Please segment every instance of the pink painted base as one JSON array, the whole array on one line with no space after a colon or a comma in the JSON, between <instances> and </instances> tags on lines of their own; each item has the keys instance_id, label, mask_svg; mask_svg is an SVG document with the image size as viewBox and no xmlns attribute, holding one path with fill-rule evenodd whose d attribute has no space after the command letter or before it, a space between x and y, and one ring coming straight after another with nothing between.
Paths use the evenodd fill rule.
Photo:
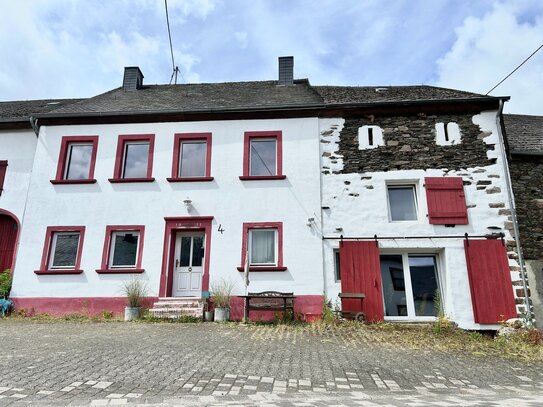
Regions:
<instances>
[{"instance_id":1,"label":"pink painted base","mask_svg":"<svg viewBox=\"0 0 543 407\"><path fill-rule=\"evenodd\" d=\"M100 316L103 311L110 311L117 315L123 315L127 300L123 297L95 297L91 298L81 297L74 297L72 298L11 298L14 302L16 311L25 310L26 315L32 315L47 314L53 316L62 316L72 314L79 314L89 316ZM306 295L295 297L295 313L303 319L310 322L320 319L322 312L323 300L321 295ZM233 297L231 303L231 310L230 315L231 319L239 321L243 318L243 298L239 297ZM250 321L271 321L281 312L269 311L250 311ZM147 297L143 304L143 308L151 308L154 302L158 301L158 297Z\"/></svg>"}]
</instances>

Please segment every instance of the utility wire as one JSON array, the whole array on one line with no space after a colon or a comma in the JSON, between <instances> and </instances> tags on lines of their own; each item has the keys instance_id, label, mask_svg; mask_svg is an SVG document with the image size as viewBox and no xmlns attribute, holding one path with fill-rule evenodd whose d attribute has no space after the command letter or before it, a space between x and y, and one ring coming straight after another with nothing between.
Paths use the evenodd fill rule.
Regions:
<instances>
[{"instance_id":1,"label":"utility wire","mask_svg":"<svg viewBox=\"0 0 543 407\"><path fill-rule=\"evenodd\" d=\"M169 42L171 54L172 64L172 73L169 84L171 84L175 76L175 82L173 83L177 84L177 74L180 72L178 66L175 65L173 49L171 34L169 19L168 11L167 0L165 0L165 10L166 14L167 26L169 38Z\"/></svg>"},{"instance_id":2,"label":"utility wire","mask_svg":"<svg viewBox=\"0 0 543 407\"><path fill-rule=\"evenodd\" d=\"M542 48L543 48L543 44L542 44L529 56L519 65L510 73L503 79L485 94L487 95L495 89L507 79L514 73L523 65L533 56Z\"/></svg>"}]
</instances>

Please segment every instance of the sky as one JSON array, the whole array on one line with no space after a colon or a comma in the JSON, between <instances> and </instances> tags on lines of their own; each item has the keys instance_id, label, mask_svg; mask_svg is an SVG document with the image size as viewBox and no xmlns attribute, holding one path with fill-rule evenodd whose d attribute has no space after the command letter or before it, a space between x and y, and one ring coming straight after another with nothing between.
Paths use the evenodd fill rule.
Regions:
<instances>
[{"instance_id":1,"label":"sky","mask_svg":"<svg viewBox=\"0 0 543 407\"><path fill-rule=\"evenodd\" d=\"M277 57L287 55L295 56L295 78L307 78L315 85L383 86L390 85L434 85L485 94L543 43L543 0L209 0L167 0L175 61L181 72L178 83L268 80L277 78ZM0 0L0 100L90 97L121 86L124 66L139 66L145 77L144 84L168 84L171 78L172 65L165 13L164 0L17 0ZM543 48L502 85L492 92L492 96L512 96L505 108L506 113L543 115Z\"/></svg>"}]
</instances>

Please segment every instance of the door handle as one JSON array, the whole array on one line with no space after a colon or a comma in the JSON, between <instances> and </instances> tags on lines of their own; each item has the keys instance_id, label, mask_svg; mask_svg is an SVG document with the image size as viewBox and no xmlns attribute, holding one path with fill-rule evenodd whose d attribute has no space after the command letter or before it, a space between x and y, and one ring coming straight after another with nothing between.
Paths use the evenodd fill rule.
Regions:
<instances>
[{"instance_id":1,"label":"door handle","mask_svg":"<svg viewBox=\"0 0 543 407\"><path fill-rule=\"evenodd\" d=\"M175 264L176 269L178 266L179 268L179 259L176 259Z\"/></svg>"}]
</instances>

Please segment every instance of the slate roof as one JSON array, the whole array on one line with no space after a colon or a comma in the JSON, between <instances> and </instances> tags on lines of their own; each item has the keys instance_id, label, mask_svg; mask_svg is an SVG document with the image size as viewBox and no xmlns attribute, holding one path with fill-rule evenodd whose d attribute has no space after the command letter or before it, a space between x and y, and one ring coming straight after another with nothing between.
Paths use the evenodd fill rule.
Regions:
<instances>
[{"instance_id":1,"label":"slate roof","mask_svg":"<svg viewBox=\"0 0 543 407\"><path fill-rule=\"evenodd\" d=\"M314 88L321 96L325 104L373 103L418 101L425 100L441 100L468 99L487 98L487 96L474 93L439 87L421 85L419 86L381 86L365 87L343 86L314 86Z\"/></svg>"},{"instance_id":2,"label":"slate roof","mask_svg":"<svg viewBox=\"0 0 543 407\"><path fill-rule=\"evenodd\" d=\"M42 100L14 101L0 102L0 121L20 121L27 120L30 116L42 113L46 113L68 104L81 101L83 99L46 99Z\"/></svg>"},{"instance_id":3,"label":"slate roof","mask_svg":"<svg viewBox=\"0 0 543 407\"><path fill-rule=\"evenodd\" d=\"M543 116L522 115L512 114L504 114L504 123L509 144L512 153L530 153L543 154Z\"/></svg>"}]
</instances>

